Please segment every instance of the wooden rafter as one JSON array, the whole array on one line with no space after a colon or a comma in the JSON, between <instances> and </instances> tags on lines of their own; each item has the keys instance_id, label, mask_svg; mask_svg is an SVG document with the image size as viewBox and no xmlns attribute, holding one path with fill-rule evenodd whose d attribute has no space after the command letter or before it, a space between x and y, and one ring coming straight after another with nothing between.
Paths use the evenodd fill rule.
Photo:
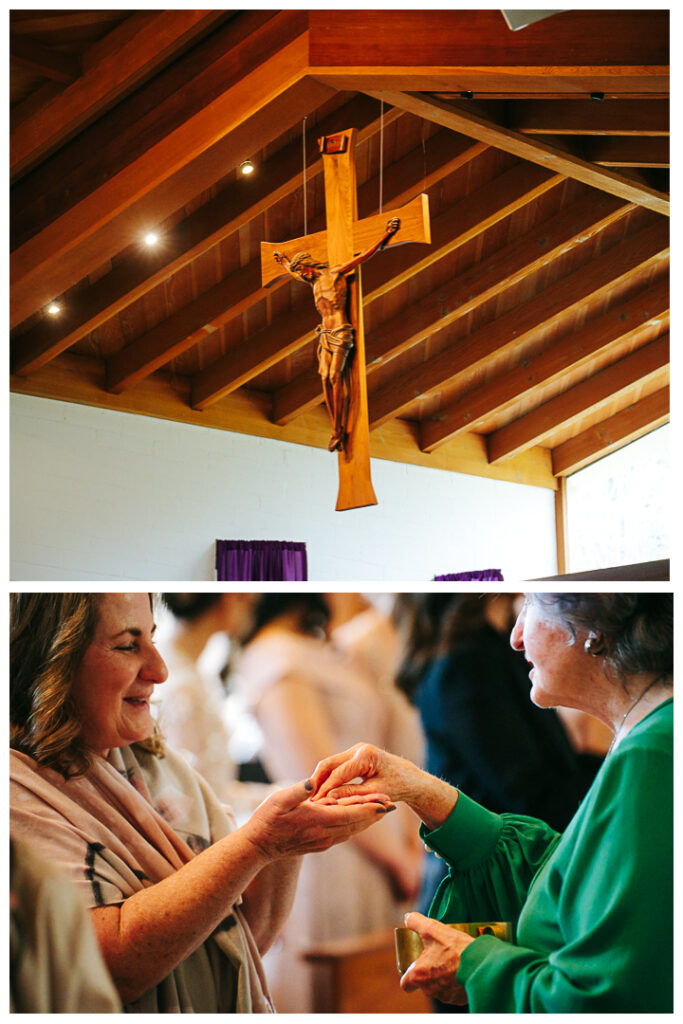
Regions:
<instances>
[{"instance_id":1,"label":"wooden rafter","mask_svg":"<svg viewBox=\"0 0 683 1024\"><path fill-rule=\"evenodd\" d=\"M636 137L589 137L581 140L580 146L583 157L592 163L612 167L644 167L667 168L670 162L669 143L668 138Z\"/></svg>"},{"instance_id":2,"label":"wooden rafter","mask_svg":"<svg viewBox=\"0 0 683 1024\"><path fill-rule=\"evenodd\" d=\"M669 387L666 386L650 394L598 424L557 446L552 452L553 472L561 479L662 425L669 421L670 398Z\"/></svg>"},{"instance_id":3,"label":"wooden rafter","mask_svg":"<svg viewBox=\"0 0 683 1024\"><path fill-rule=\"evenodd\" d=\"M301 185L301 144L294 142L260 169L256 181L242 178L175 226L172 241L164 239L157 253L140 252L119 263L107 274L89 287L81 303L59 323L43 322L31 331L15 340L11 347L13 373L29 373L70 346L247 223ZM325 120L330 132L339 129L339 123L359 123L361 140L377 130L377 103L366 97L357 97ZM298 88L300 100L290 95L291 116L298 117L309 112L313 104L325 96L307 83L305 90ZM320 172L319 163L313 163L307 171L310 180ZM253 146L258 140L252 127L248 145ZM397 112L387 114L387 122L401 114ZM116 364L111 370L111 379L116 382ZM204 325L201 317L194 327L198 330ZM267 136L259 136L258 144L268 141ZM145 345L136 342L136 348L143 349ZM271 132L280 130L272 126Z\"/></svg>"},{"instance_id":4,"label":"wooden rafter","mask_svg":"<svg viewBox=\"0 0 683 1024\"><path fill-rule=\"evenodd\" d=\"M381 163L385 204L402 205L423 190L431 191L433 245L427 253L391 247L364 270L370 419L372 455L555 488L556 479L660 421L668 413L668 364L662 353L669 319L666 285L668 187L668 11L569 10L513 34L498 10L317 10L308 11L12 12L11 31L17 53L39 42L48 71L50 53L61 81L31 88L31 74L14 76L12 131L12 389L324 447L328 433L317 375L307 352L316 320L309 295L284 279L265 290L253 254L264 235L295 235L302 213L300 122L308 116L307 197L320 207L316 137L353 126L369 139L376 131L380 97L389 134ZM360 151L359 214L364 217L377 209L377 142ZM150 227L168 228L166 250L138 251L132 242ZM254 178L231 180L241 159L265 154ZM552 410L565 416L546 434L521 435ZM39 314L49 298L66 298L58 320ZM66 35L73 24L82 25L81 44ZM74 55L60 73L60 55ZM309 232L323 227L314 214Z\"/></svg>"},{"instance_id":5,"label":"wooden rafter","mask_svg":"<svg viewBox=\"0 0 683 1024\"><path fill-rule=\"evenodd\" d=\"M141 12L130 17L84 54L78 73L63 81L78 80L27 116L20 107L12 113L13 126L10 136L10 176L13 181L58 145L63 143L125 92L156 70L182 48L208 30L223 14L219 11L168 10L161 12ZM14 38L12 46L15 50L24 40Z\"/></svg>"},{"instance_id":6,"label":"wooden rafter","mask_svg":"<svg viewBox=\"0 0 683 1024\"><path fill-rule=\"evenodd\" d=\"M492 356L519 344L521 340L542 325L546 327L562 319L570 309L575 308L590 298L606 293L623 277L631 275L641 267L665 260L668 252L667 223L658 221L629 238L627 244L614 245L589 263L553 284L538 295L488 324L453 347L448 348L434 356L401 381L390 380L379 389L370 391L370 421L373 429L398 416L419 397L444 387Z\"/></svg>"},{"instance_id":7,"label":"wooden rafter","mask_svg":"<svg viewBox=\"0 0 683 1024\"><path fill-rule=\"evenodd\" d=\"M355 9L346 11L320 9L310 12L310 63L313 72L339 88L440 92L472 92L476 95L519 93L530 94L587 95L594 92L629 94L668 93L668 10L568 10L516 32L509 31L499 10L418 9L393 11Z\"/></svg>"},{"instance_id":8,"label":"wooden rafter","mask_svg":"<svg viewBox=\"0 0 683 1024\"><path fill-rule=\"evenodd\" d=\"M139 122L130 127L136 138L135 156L120 152L121 140L116 138L118 171L95 189L90 182L88 193L23 242L11 255L14 325L123 248L120 216L142 195L160 185L241 125L305 77L305 22L294 12L273 16L234 47L221 51L215 35L211 41L217 53L213 66L205 66L192 59L204 91L183 89L167 98L174 122L161 131L161 109L156 107L149 113L157 126L157 141L149 145ZM181 60L168 72L178 77ZM99 135L106 130L106 116L100 124Z\"/></svg>"},{"instance_id":9,"label":"wooden rafter","mask_svg":"<svg viewBox=\"0 0 683 1024\"><path fill-rule=\"evenodd\" d=\"M669 136L669 104L667 100L655 99L638 100L626 99L597 101L585 100L569 100L555 101L538 99L532 103L513 102L505 107L505 122L508 127L526 134L637 136ZM467 109L461 104L456 104L461 109Z\"/></svg>"},{"instance_id":10,"label":"wooden rafter","mask_svg":"<svg viewBox=\"0 0 683 1024\"><path fill-rule=\"evenodd\" d=\"M568 337L564 336L548 348L535 355L526 357L515 367L465 395L440 412L434 421L425 421L421 426L421 450L434 451L442 444L461 433L471 430L478 431L480 421L500 411L523 395L562 377L568 370L586 367L589 371L593 359L600 353L620 342L639 335L648 325L665 321L669 302L668 281L664 280L653 287L646 289L602 315L589 321L585 326Z\"/></svg>"},{"instance_id":11,"label":"wooden rafter","mask_svg":"<svg viewBox=\"0 0 683 1024\"><path fill-rule=\"evenodd\" d=\"M488 438L489 459L493 463L517 454L540 443L561 426L565 426L585 412L622 393L628 394L635 386L640 385L649 378L661 382L669 362L669 336L666 334L619 360L597 374L561 394L492 434Z\"/></svg>"},{"instance_id":12,"label":"wooden rafter","mask_svg":"<svg viewBox=\"0 0 683 1024\"><path fill-rule=\"evenodd\" d=\"M368 357L368 372L378 369L394 358L452 324L489 300L594 236L607 226L627 215L633 207L614 198L593 194L589 195L474 266L453 280L442 285L374 330Z\"/></svg>"},{"instance_id":13,"label":"wooden rafter","mask_svg":"<svg viewBox=\"0 0 683 1024\"><path fill-rule=\"evenodd\" d=\"M644 185L638 185L628 178L609 169L597 166L540 141L421 93L398 93L393 91L384 93L387 102L440 125L470 136L495 147L584 183L645 207L668 217L670 204L668 195ZM372 90L371 95L380 95Z\"/></svg>"},{"instance_id":14,"label":"wooden rafter","mask_svg":"<svg viewBox=\"0 0 683 1024\"><path fill-rule=\"evenodd\" d=\"M81 75L80 60L47 49L35 41L22 38L10 40L10 58L12 66L18 66L35 74L48 79L63 83L71 83Z\"/></svg>"}]
</instances>

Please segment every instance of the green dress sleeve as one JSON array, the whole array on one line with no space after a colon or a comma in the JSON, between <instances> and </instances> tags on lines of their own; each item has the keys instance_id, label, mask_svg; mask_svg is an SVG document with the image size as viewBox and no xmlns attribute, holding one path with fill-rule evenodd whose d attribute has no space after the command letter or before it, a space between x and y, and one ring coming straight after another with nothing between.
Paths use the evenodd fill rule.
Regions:
<instances>
[{"instance_id":1,"label":"green dress sleeve","mask_svg":"<svg viewBox=\"0 0 683 1024\"><path fill-rule=\"evenodd\" d=\"M526 898L531 881L550 854L560 835L540 820L525 816L492 813L460 792L455 809L443 825L430 832L421 826L421 836L426 845L449 864L450 870L438 889L430 909L430 916L447 923L486 920L509 921L515 925Z\"/></svg>"},{"instance_id":2,"label":"green dress sleeve","mask_svg":"<svg viewBox=\"0 0 683 1024\"><path fill-rule=\"evenodd\" d=\"M498 838L486 862L467 867L467 847L456 859L451 876L435 899L436 916L466 913L479 908L511 913L527 881L527 897L518 918L516 945L487 936L475 939L463 953L457 979L466 986L471 1012L671 1012L673 1008L673 778L671 753L659 748L624 745L606 762L580 810L563 836L549 842L534 881L525 872L532 866L527 854L535 848L523 834L526 826L517 819L499 827ZM504 837L506 828L515 832L518 840ZM452 891L462 886L464 897Z\"/></svg>"}]
</instances>

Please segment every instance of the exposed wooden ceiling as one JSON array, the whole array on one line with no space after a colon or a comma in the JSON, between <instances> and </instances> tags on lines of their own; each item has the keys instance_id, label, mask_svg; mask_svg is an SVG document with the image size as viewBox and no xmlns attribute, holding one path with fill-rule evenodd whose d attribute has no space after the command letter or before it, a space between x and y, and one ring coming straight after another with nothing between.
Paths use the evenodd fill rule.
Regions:
<instances>
[{"instance_id":1,"label":"exposed wooden ceiling","mask_svg":"<svg viewBox=\"0 0 683 1024\"><path fill-rule=\"evenodd\" d=\"M668 10L566 11L512 33L499 11L19 11L11 12L11 388L16 391L325 447L330 435L316 371L314 329L318 319L308 288L286 277L262 288L258 245L303 235L302 126L306 117L308 230L324 228L324 197L316 137L342 128L358 128L359 216L378 212L381 176L384 209L429 194L433 244L392 248L363 268L372 456L545 486L666 421L669 415L668 292ZM139 238L152 228L161 236L156 250L146 250ZM251 179L237 170L248 156L257 166ZM55 318L44 310L56 298L63 311Z\"/></svg>"}]
</instances>

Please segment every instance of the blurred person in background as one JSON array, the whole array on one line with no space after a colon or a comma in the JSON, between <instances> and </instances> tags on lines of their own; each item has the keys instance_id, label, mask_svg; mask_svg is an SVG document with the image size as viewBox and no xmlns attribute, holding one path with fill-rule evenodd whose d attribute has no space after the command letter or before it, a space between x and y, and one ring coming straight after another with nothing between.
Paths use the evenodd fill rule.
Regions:
<instances>
[{"instance_id":1,"label":"blurred person in background","mask_svg":"<svg viewBox=\"0 0 683 1024\"><path fill-rule=\"evenodd\" d=\"M250 627L255 593L215 593L164 593L161 598L170 613L171 623L164 622L157 642L169 672L169 677L161 691L156 711L157 723L167 743L184 756L196 771L205 778L219 798L231 807L240 825L274 788L266 783L240 781L240 766L233 755L234 732L242 726L240 711L228 693L220 672L229 656L233 657L241 638Z\"/></svg>"},{"instance_id":2,"label":"blurred person in background","mask_svg":"<svg viewBox=\"0 0 683 1024\"><path fill-rule=\"evenodd\" d=\"M392 719L377 682L348 661L327 639L329 607L322 595L296 592L287 594L263 594L255 604L253 629L246 639L233 679L259 723L265 741L260 755L271 780L286 783L359 734L381 738L383 745L392 742ZM278 1008L285 1012L310 1012L315 1004L315 986L322 984L322 973L302 959L303 950L329 940L346 938L395 926L418 893L424 849L416 840L415 828L406 831L403 816L391 815L367 840L359 835L341 851L334 849L306 860L292 911L278 947L267 957L266 966Z\"/></svg>"}]
</instances>

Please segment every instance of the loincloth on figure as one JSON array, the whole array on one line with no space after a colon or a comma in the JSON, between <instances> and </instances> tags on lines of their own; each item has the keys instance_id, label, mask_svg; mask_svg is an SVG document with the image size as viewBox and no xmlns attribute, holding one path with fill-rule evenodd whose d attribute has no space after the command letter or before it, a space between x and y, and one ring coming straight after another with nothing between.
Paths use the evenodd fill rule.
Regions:
<instances>
[{"instance_id":1,"label":"loincloth on figure","mask_svg":"<svg viewBox=\"0 0 683 1024\"><path fill-rule=\"evenodd\" d=\"M341 369L346 363L350 353L355 345L353 326L349 324L344 324L337 328L328 329L320 325L315 328L318 336L318 348L317 352L321 373L323 368L327 369L328 360L323 358L323 353L332 358L333 362L341 363Z\"/></svg>"}]
</instances>

